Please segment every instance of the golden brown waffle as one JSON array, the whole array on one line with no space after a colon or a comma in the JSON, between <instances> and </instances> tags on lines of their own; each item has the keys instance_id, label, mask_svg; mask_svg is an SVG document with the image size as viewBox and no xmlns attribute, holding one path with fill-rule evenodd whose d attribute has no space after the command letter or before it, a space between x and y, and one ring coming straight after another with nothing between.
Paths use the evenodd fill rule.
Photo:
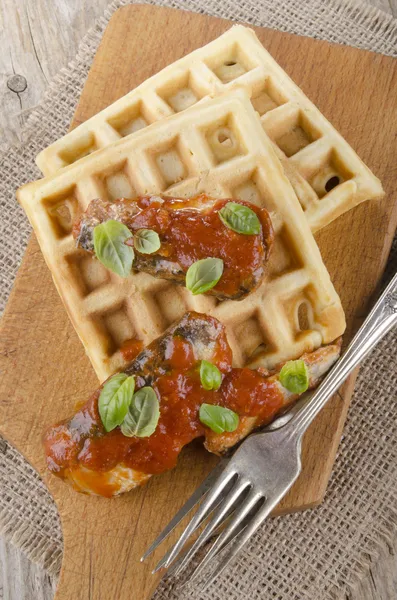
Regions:
<instances>
[{"instance_id":1,"label":"golden brown waffle","mask_svg":"<svg viewBox=\"0 0 397 600\"><path fill-rule=\"evenodd\" d=\"M364 200L381 197L383 193L381 184L341 136L293 82L260 43L253 31L242 26L234 26L220 37L169 66L38 154L37 164L46 176L92 152L153 123L239 85L244 87L250 95L253 106L258 113L263 127L274 143L276 151L293 186L313 231L320 229L343 213Z\"/></svg>"},{"instance_id":2,"label":"golden brown waffle","mask_svg":"<svg viewBox=\"0 0 397 600\"><path fill-rule=\"evenodd\" d=\"M157 123L92 154L46 178L26 185L17 192L17 196L29 217L59 292L96 371L101 380L124 365L120 347L126 339L137 338L146 344L159 335L187 310L206 312L219 318L226 326L236 365L261 364L270 367L282 360L295 357L333 340L343 333L345 326L344 313L300 205L268 138L259 125L259 118L253 109L247 93L242 89L237 89ZM105 269L94 257L77 248L71 233L72 220L96 197L107 199L151 193L166 193L181 197L188 197L203 191L215 197L243 197L260 206L265 206L271 214L276 235L267 281L243 301L218 301L212 297L194 296L186 289L143 273L133 273L128 279L122 279Z\"/></svg>"}]
</instances>

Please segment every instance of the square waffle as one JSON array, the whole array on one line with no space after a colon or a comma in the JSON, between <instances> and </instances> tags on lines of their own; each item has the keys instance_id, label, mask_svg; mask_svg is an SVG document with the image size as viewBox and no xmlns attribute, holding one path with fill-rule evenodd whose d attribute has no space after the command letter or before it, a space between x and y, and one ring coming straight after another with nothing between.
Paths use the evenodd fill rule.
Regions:
<instances>
[{"instance_id":1,"label":"square waffle","mask_svg":"<svg viewBox=\"0 0 397 600\"><path fill-rule=\"evenodd\" d=\"M37 164L45 176L87 155L172 114L179 113L238 85L244 87L250 95L252 104L259 116L262 126L271 139L313 231L320 229L343 213L364 200L381 197L383 193L381 184L342 137L288 76L261 44L253 31L238 24L212 42L168 66L123 97L54 143L38 155Z\"/></svg>"},{"instance_id":2,"label":"square waffle","mask_svg":"<svg viewBox=\"0 0 397 600\"><path fill-rule=\"evenodd\" d=\"M301 207L267 136L259 126L260 121L245 90L239 88L158 122L118 141L41 180L25 185L16 193L31 222L56 285L78 334L99 378L103 380L125 364L120 349L125 340L140 339L146 345L189 309L204 312L219 318L226 326L236 365L262 365L270 367L282 360L296 357L340 336L345 328L344 313ZM91 200L98 197L108 200L152 193L187 197L203 192L215 197L246 197L259 206L265 206L271 214L276 236L267 280L243 301L217 301L214 297L194 296L185 288L144 273L133 273L124 280L104 268L99 261L76 246L71 232L73 220L86 209Z\"/></svg>"}]
</instances>

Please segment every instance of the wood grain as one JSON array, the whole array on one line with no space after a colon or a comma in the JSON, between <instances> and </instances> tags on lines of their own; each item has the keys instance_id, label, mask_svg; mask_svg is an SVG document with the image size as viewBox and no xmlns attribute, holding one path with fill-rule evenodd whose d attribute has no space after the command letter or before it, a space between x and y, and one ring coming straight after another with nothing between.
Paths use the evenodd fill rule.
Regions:
<instances>
[{"instance_id":1,"label":"wood grain","mask_svg":"<svg viewBox=\"0 0 397 600\"><path fill-rule=\"evenodd\" d=\"M185 452L177 469L153 480L144 488L117 500L94 499L75 494L59 481L46 475L40 442L42 426L69 414L74 401L86 395L95 384L95 377L56 294L36 243L31 240L3 320L1 336L3 377L0 400L1 431L18 447L46 479L59 507L65 538L65 556L58 598L146 599L150 595L157 580L148 577L148 566L136 562L144 548L197 485L214 461L196 444ZM384 182L392 198L392 144L396 129L395 91L396 85L395 62L381 56L258 28L258 35L275 57L342 132ZM168 63L217 36L229 26L226 21L163 9L132 6L121 10L113 17L96 58L74 121L80 122ZM318 236L320 246L347 313L350 334L362 317L384 265L396 223L396 207L390 200L360 206ZM339 439L352 383L322 413L305 440L304 473L283 506L283 510L310 505L321 500ZM179 32L178 45L173 44L170 37L175 30ZM357 128L357 100L360 104L361 126ZM141 21L148 25L143 33L137 28ZM156 40L155 49L148 51L149 40ZM300 53L306 61L295 60ZM388 122L388 129L382 128L382 122ZM73 373L67 365L76 365ZM23 367L20 377L14 375Z\"/></svg>"},{"instance_id":2,"label":"wood grain","mask_svg":"<svg viewBox=\"0 0 397 600\"><path fill-rule=\"evenodd\" d=\"M103 12L108 4L108 0L99 0L84 2L77 0L50 0L18 0L0 0L0 107L0 149L7 143L13 143L19 140L21 130L30 111L37 105L54 76L75 56L78 44L87 30ZM22 75L26 80L26 89L20 93L15 93L6 84L14 74Z\"/></svg>"},{"instance_id":3,"label":"wood grain","mask_svg":"<svg viewBox=\"0 0 397 600\"><path fill-rule=\"evenodd\" d=\"M367 3L381 10L394 16L395 18L397 15L397 0L371 0L371 1Z\"/></svg>"},{"instance_id":4,"label":"wood grain","mask_svg":"<svg viewBox=\"0 0 397 600\"><path fill-rule=\"evenodd\" d=\"M52 578L23 555L20 550L11 544L8 544L0 537L0 600L52 600L56 587L56 583L54 578Z\"/></svg>"}]
</instances>

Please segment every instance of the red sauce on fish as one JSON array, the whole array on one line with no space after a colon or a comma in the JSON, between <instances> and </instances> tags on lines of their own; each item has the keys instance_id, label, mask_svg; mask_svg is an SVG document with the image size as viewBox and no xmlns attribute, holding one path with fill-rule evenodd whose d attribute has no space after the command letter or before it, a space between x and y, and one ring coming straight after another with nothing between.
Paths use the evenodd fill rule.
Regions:
<instances>
[{"instance_id":1,"label":"red sauce on fish","mask_svg":"<svg viewBox=\"0 0 397 600\"><path fill-rule=\"evenodd\" d=\"M133 338L125 341L120 347L120 351L125 362L130 362L142 351L143 347L143 341Z\"/></svg>"},{"instance_id":2,"label":"red sauce on fish","mask_svg":"<svg viewBox=\"0 0 397 600\"><path fill-rule=\"evenodd\" d=\"M283 397L277 385L260 372L246 368L233 368L231 351L223 329L222 335L217 339L211 361L222 371L222 383L218 391L207 391L201 386L199 370L200 362L196 360L193 344L182 336L176 335L167 338L163 354L165 358L157 372L153 373L152 385L160 401L160 418L155 432L148 438L125 437L119 427L108 433L104 430L98 411L98 400L101 388L96 391L82 409L70 420L48 430L44 439L48 468L62 478L67 470L79 465L99 473L106 472L121 463L142 473L153 474L161 473L175 466L181 449L194 439L200 437L213 438L214 433L199 421L199 407L204 403L220 405L231 409L242 417L258 417L258 424L270 421L283 405ZM136 389L145 385L145 373L136 373ZM108 482L99 493L110 495ZM223 433L223 441L234 434Z\"/></svg>"},{"instance_id":3,"label":"red sauce on fish","mask_svg":"<svg viewBox=\"0 0 397 600\"><path fill-rule=\"evenodd\" d=\"M128 227L133 231L142 228L153 229L159 234L165 256L168 260L178 263L185 272L196 261L209 257L222 258L224 265L223 275L213 290L219 294L232 295L243 289L251 290L253 275L258 282L263 276L273 235L270 217L266 209L238 200L238 203L245 205L256 213L262 225L262 233L258 235L246 235L237 233L225 226L217 213L231 200L219 200L206 212L191 208L176 210L179 206L183 207L181 200L168 199L161 203L153 202L150 197L137 198L137 203L143 211L129 220ZM202 194L193 200L199 206L209 200L208 196ZM192 206L192 200L190 200L188 206Z\"/></svg>"},{"instance_id":4,"label":"red sauce on fish","mask_svg":"<svg viewBox=\"0 0 397 600\"><path fill-rule=\"evenodd\" d=\"M182 282L189 267L196 261L210 257L223 259L223 273L218 283L209 293L222 297L240 298L246 295L258 286L264 275L274 236L271 220L267 210L240 200L232 201L246 206L256 213L261 224L261 233L254 235L247 235L235 232L226 226L221 220L218 213L232 199L214 200L204 194L186 200L168 197L152 196L141 196L133 200L125 199L118 200L111 205L118 214L118 218L133 232L143 228L154 230L159 234L161 245L159 250L150 255L141 255L135 248L135 268ZM86 214L82 216L82 220L74 225L74 235L78 240L81 224L90 214L90 206ZM162 258L180 268L166 267ZM110 210L110 205L104 203L102 209L105 213ZM128 246L134 244L133 237L125 242Z\"/></svg>"}]
</instances>

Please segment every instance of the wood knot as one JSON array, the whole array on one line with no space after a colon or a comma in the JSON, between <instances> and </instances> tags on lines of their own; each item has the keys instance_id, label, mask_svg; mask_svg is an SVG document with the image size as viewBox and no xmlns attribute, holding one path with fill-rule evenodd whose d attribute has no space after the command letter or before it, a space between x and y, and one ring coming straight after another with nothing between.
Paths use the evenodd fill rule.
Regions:
<instances>
[{"instance_id":1,"label":"wood knot","mask_svg":"<svg viewBox=\"0 0 397 600\"><path fill-rule=\"evenodd\" d=\"M27 81L25 77L21 75L16 74L12 76L7 80L7 87L12 91L16 93L24 92L27 87Z\"/></svg>"}]
</instances>

